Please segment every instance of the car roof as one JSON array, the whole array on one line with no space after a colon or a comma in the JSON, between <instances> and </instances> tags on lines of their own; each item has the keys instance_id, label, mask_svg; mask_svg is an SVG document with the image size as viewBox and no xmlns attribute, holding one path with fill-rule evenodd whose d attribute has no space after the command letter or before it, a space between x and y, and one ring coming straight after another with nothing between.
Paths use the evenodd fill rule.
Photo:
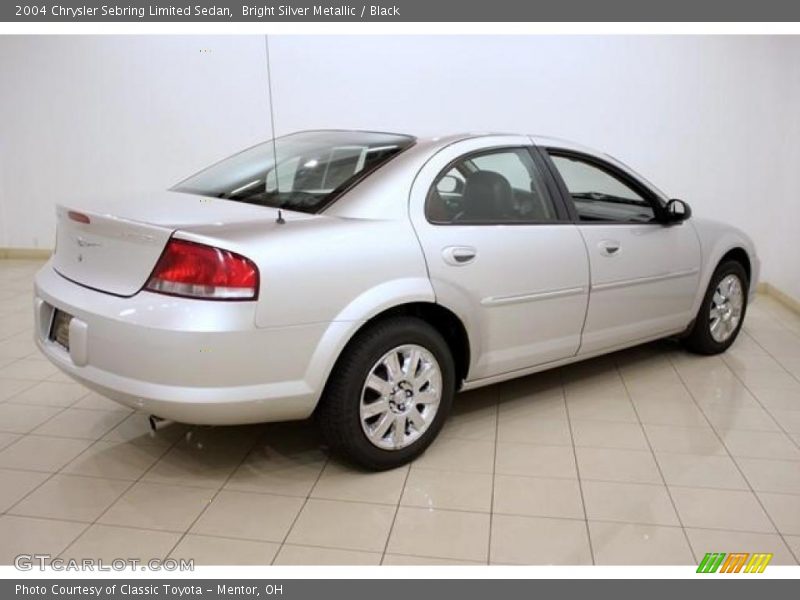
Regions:
<instances>
[{"instance_id":1,"label":"car roof","mask_svg":"<svg viewBox=\"0 0 800 600\"><path fill-rule=\"evenodd\" d=\"M478 132L471 132L419 135L398 132L372 131L374 133L385 133L389 135L399 135L414 138L418 152L436 152L443 148L460 141L485 137L524 137L532 141L536 146L577 152L602 159L615 165L643 182L654 192L663 198L667 197L661 190L621 161L606 153L582 144L561 138L531 134L492 131ZM357 132L370 130L350 129L341 129L340 131L350 131ZM318 129L306 131L338 131Z\"/></svg>"},{"instance_id":2,"label":"car roof","mask_svg":"<svg viewBox=\"0 0 800 600\"><path fill-rule=\"evenodd\" d=\"M610 158L606 153L577 142L556 137L514 132L504 132L496 131L476 132L469 132L451 133L440 135L422 135L414 136L418 143L423 143L427 145L438 145L445 146L457 141L482 137L505 136L519 136L529 138L535 145L550 148L556 148L564 150L570 150L605 158Z\"/></svg>"},{"instance_id":3,"label":"car roof","mask_svg":"<svg viewBox=\"0 0 800 600\"><path fill-rule=\"evenodd\" d=\"M608 156L603 152L580 143L556 137L533 135L530 136L534 143L538 146L550 148L557 148L567 150L572 150L592 155L603 156Z\"/></svg>"},{"instance_id":4,"label":"car roof","mask_svg":"<svg viewBox=\"0 0 800 600\"><path fill-rule=\"evenodd\" d=\"M388 135L406 136L414 139L419 145L423 145L429 148L436 147L444 147L456 142L475 138L501 136L517 136L529 138L535 145L544 147L578 151L584 153L601 157L609 157L604 153L582 144L561 138L514 132L489 131L453 132L438 134L417 135L405 132L375 130L354 128L352 129L312 129L293 132L289 135L300 133L327 132L339 131L346 132L381 133Z\"/></svg>"}]
</instances>

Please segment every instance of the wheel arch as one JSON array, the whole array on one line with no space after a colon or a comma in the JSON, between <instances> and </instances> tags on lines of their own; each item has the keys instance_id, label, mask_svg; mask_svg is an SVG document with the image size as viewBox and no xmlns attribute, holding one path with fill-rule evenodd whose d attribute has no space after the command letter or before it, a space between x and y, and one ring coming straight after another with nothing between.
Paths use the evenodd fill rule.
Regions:
<instances>
[{"instance_id":1,"label":"wheel arch","mask_svg":"<svg viewBox=\"0 0 800 600\"><path fill-rule=\"evenodd\" d=\"M742 264L748 278L748 286L752 277L752 264L749 256L746 250L741 246L737 246L730 249L721 256L715 267L715 269L719 267L719 265L728 260L733 260Z\"/></svg>"},{"instance_id":2,"label":"wheel arch","mask_svg":"<svg viewBox=\"0 0 800 600\"><path fill-rule=\"evenodd\" d=\"M456 388L460 388L468 373L471 355L469 337L465 326L461 319L452 311L443 305L433 302L411 302L395 306L379 313L367 321L354 334L348 342L348 345L360 331L383 319L395 316L413 316L419 318L427 323L443 336L451 351L456 368Z\"/></svg>"},{"instance_id":3,"label":"wheel arch","mask_svg":"<svg viewBox=\"0 0 800 600\"><path fill-rule=\"evenodd\" d=\"M749 279L748 300L752 301L760 275L760 263L754 243L746 233L736 228L711 219L699 218L692 218L690 222L696 231L700 242L702 255L701 262L701 269L696 297L692 310L692 315L696 316L706 292L712 276L721 263L730 259L735 260L742 265Z\"/></svg>"},{"instance_id":4,"label":"wheel arch","mask_svg":"<svg viewBox=\"0 0 800 600\"><path fill-rule=\"evenodd\" d=\"M350 324L346 331L340 329L335 335L340 339L334 361L330 361L318 388L320 398L339 360L353 343L361 332L383 320L399 316L411 316L419 318L427 323L442 335L451 351L456 369L456 390L460 389L468 373L471 353L469 337L464 323L452 310L435 302L424 300L416 300L401 303L386 307L362 321ZM345 325L340 322L339 327Z\"/></svg>"}]
</instances>

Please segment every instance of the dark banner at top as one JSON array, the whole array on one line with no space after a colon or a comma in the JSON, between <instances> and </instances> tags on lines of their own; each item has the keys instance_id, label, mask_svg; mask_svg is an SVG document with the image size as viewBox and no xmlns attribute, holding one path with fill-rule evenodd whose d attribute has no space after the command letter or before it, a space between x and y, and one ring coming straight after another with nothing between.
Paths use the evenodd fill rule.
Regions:
<instances>
[{"instance_id":1,"label":"dark banner at top","mask_svg":"<svg viewBox=\"0 0 800 600\"><path fill-rule=\"evenodd\" d=\"M789 0L762 0L755 2L740 0L674 0L667 2L640 0L435 0L427 2L416 0L377 0L348 2L344 0L252 0L247 2L232 0L187 0L159 1L123 0L116 2L105 0L67 0L45 1L1 0L0 5L0 22L332 22L641 22L773 22L800 21L800 3Z\"/></svg>"}]
</instances>

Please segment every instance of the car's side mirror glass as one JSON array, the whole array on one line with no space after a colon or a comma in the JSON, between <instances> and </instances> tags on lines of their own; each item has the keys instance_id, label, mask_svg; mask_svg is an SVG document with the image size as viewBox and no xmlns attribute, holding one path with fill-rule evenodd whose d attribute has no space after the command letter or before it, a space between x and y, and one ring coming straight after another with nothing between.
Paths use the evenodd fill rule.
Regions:
<instances>
[{"instance_id":1,"label":"car's side mirror glass","mask_svg":"<svg viewBox=\"0 0 800 600\"><path fill-rule=\"evenodd\" d=\"M667 202L666 208L667 222L674 223L681 222L687 220L691 215L691 209L687 202L679 199L672 199Z\"/></svg>"}]
</instances>

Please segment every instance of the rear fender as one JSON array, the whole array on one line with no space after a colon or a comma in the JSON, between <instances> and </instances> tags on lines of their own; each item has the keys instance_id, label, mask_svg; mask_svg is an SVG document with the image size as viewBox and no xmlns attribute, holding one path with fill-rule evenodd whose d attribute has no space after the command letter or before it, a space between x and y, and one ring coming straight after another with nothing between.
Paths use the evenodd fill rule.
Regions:
<instances>
[{"instance_id":1,"label":"rear fender","mask_svg":"<svg viewBox=\"0 0 800 600\"><path fill-rule=\"evenodd\" d=\"M304 379L320 395L335 363L348 343L367 321L395 307L416 302L436 302L430 281L425 277L399 279L383 283L364 292L350 302L336 317L323 334L311 359Z\"/></svg>"}]
</instances>

